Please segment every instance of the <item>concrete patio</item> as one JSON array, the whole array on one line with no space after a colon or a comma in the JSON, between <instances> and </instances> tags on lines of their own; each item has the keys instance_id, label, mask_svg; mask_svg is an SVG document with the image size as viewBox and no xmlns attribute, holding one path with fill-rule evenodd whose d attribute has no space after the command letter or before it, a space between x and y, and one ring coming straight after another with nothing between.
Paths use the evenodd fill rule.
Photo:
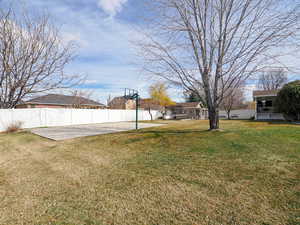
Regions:
<instances>
[{"instance_id":1,"label":"concrete patio","mask_svg":"<svg viewBox=\"0 0 300 225\"><path fill-rule=\"evenodd\" d=\"M57 141L65 140L70 139L89 136L121 132L133 130L135 129L135 122L119 122L115 123L107 123L97 124L77 125L57 127L39 128L30 129L31 132L37 135L50 139ZM139 129L155 127L165 125L163 124L143 123L139 123Z\"/></svg>"}]
</instances>

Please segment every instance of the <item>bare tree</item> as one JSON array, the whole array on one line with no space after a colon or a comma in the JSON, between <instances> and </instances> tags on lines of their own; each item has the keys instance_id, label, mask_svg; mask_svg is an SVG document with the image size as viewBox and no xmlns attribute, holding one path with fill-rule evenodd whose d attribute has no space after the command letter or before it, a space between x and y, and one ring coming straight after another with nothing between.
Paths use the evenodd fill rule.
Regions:
<instances>
[{"instance_id":1,"label":"bare tree","mask_svg":"<svg viewBox=\"0 0 300 225\"><path fill-rule=\"evenodd\" d=\"M262 70L267 65L271 63L278 63L282 54L276 53L276 49L291 44L296 36L299 25L299 2L289 3L282 0L152 0L152 13L153 17L149 19L149 28L143 30L145 37L137 42L143 61L143 70L150 74L158 76L176 85L180 85L185 89L201 94L204 93L209 113L210 129L219 129L219 107L228 90L237 87L255 73Z\"/></svg>"},{"instance_id":2,"label":"bare tree","mask_svg":"<svg viewBox=\"0 0 300 225\"><path fill-rule=\"evenodd\" d=\"M286 72L282 69L278 69L276 70L270 70L266 72L262 72L260 76L259 75L258 85L257 85L259 89L268 90L276 90L282 88L284 84L286 84L288 80Z\"/></svg>"},{"instance_id":3,"label":"bare tree","mask_svg":"<svg viewBox=\"0 0 300 225\"><path fill-rule=\"evenodd\" d=\"M51 23L48 16L44 15L40 17L31 17L25 12L16 16L13 9L11 8L6 11L0 11L0 108L13 108L23 99L31 95L55 89L70 87L79 81L77 76L66 75L64 71L65 66L72 60L74 47L71 43L64 44L59 34L59 30L54 27Z\"/></svg>"},{"instance_id":4,"label":"bare tree","mask_svg":"<svg viewBox=\"0 0 300 225\"><path fill-rule=\"evenodd\" d=\"M224 97L220 106L221 108L225 110L227 114L227 117L230 121L231 117L230 114L232 110L237 109L242 106L243 106L244 98L244 96L243 87L242 86L235 88L231 88L228 90L227 91L227 95L225 96Z\"/></svg>"}]
</instances>

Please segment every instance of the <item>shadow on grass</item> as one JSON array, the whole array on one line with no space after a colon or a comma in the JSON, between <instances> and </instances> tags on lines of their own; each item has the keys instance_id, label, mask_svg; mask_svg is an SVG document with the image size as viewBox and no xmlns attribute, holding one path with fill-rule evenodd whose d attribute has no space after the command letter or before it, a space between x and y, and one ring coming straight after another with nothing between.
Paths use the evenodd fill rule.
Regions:
<instances>
[{"instance_id":1,"label":"shadow on grass","mask_svg":"<svg viewBox=\"0 0 300 225\"><path fill-rule=\"evenodd\" d=\"M195 129L191 130L158 130L160 131L154 130L143 130L136 132L132 131L129 133L146 134L198 134L209 133L212 131L206 130L200 130Z\"/></svg>"},{"instance_id":2,"label":"shadow on grass","mask_svg":"<svg viewBox=\"0 0 300 225\"><path fill-rule=\"evenodd\" d=\"M300 125L300 121L294 121L294 122L279 120L247 120L247 122L258 123L260 122L265 123L272 125Z\"/></svg>"},{"instance_id":3,"label":"shadow on grass","mask_svg":"<svg viewBox=\"0 0 300 225\"><path fill-rule=\"evenodd\" d=\"M224 133L222 130L222 132L212 131L203 129L203 130L194 129L186 130L169 129L167 130L146 130L132 131L128 131L128 135L129 134L139 135L138 136L130 137L128 137L124 143L125 144L129 144L153 139L157 139L157 143L162 143L166 142L169 146L170 139L168 139L172 137L177 138L183 138L183 139L192 137L201 139L203 138L207 138L207 136L211 136L208 134L213 134L213 136L218 136Z\"/></svg>"},{"instance_id":4,"label":"shadow on grass","mask_svg":"<svg viewBox=\"0 0 300 225\"><path fill-rule=\"evenodd\" d=\"M281 121L268 121L268 124L275 125L300 125L300 122L295 122Z\"/></svg>"}]
</instances>

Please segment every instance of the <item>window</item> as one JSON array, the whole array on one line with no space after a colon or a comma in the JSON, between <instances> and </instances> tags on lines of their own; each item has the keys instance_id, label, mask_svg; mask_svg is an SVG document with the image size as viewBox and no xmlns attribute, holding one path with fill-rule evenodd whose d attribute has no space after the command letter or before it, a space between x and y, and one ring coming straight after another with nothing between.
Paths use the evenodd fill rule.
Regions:
<instances>
[{"instance_id":1,"label":"window","mask_svg":"<svg viewBox=\"0 0 300 225\"><path fill-rule=\"evenodd\" d=\"M266 107L272 107L273 106L273 102L271 100L267 100L265 104Z\"/></svg>"},{"instance_id":2,"label":"window","mask_svg":"<svg viewBox=\"0 0 300 225\"><path fill-rule=\"evenodd\" d=\"M257 101L257 106L259 107L263 107L263 102L261 101Z\"/></svg>"}]
</instances>

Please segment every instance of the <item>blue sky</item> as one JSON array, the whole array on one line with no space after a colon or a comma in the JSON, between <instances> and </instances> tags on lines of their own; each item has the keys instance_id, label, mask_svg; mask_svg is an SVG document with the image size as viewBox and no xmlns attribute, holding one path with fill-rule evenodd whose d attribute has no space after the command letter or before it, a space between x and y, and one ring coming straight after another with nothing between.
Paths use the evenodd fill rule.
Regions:
<instances>
[{"instance_id":1,"label":"blue sky","mask_svg":"<svg viewBox=\"0 0 300 225\"><path fill-rule=\"evenodd\" d=\"M61 30L63 39L67 42L72 41L77 45L76 60L67 66L66 71L71 74L79 74L87 76L86 84L78 87L84 89L93 90L93 98L105 103L109 95L113 96L118 96L123 94L125 88L132 88L140 90L143 97L147 97L148 86L154 81L149 81L147 77L144 77L134 63L137 58L131 42L132 38L138 37L139 33L135 29L136 25L141 24L141 13L143 13L141 1L137 0L36 0L0 0L1 5L5 7L12 3L15 8L23 4L29 11L32 15L42 12L48 12L51 16L56 24Z\"/></svg>"},{"instance_id":2,"label":"blue sky","mask_svg":"<svg viewBox=\"0 0 300 225\"><path fill-rule=\"evenodd\" d=\"M124 88L129 88L138 89L143 97L147 97L148 87L154 81L142 75L138 68L134 63L138 59L131 42L135 37L138 38L139 34L135 28L143 22L142 17L147 11L143 9L143 0L0 0L1 7L6 7L11 4L15 7L20 7L22 4L33 15L42 12L48 12L51 16L56 25L60 27L64 41L73 41L77 47L77 58L66 68L66 72L73 74L77 74L87 76L86 84L78 86L80 89L93 90L93 98L105 103L109 95L113 96L118 96L123 94ZM169 92L173 99L178 101L182 100L182 95L179 90L174 89L170 89ZM246 96L250 100L252 91L256 86L250 82L248 86ZM290 61L299 60L294 57Z\"/></svg>"}]
</instances>

